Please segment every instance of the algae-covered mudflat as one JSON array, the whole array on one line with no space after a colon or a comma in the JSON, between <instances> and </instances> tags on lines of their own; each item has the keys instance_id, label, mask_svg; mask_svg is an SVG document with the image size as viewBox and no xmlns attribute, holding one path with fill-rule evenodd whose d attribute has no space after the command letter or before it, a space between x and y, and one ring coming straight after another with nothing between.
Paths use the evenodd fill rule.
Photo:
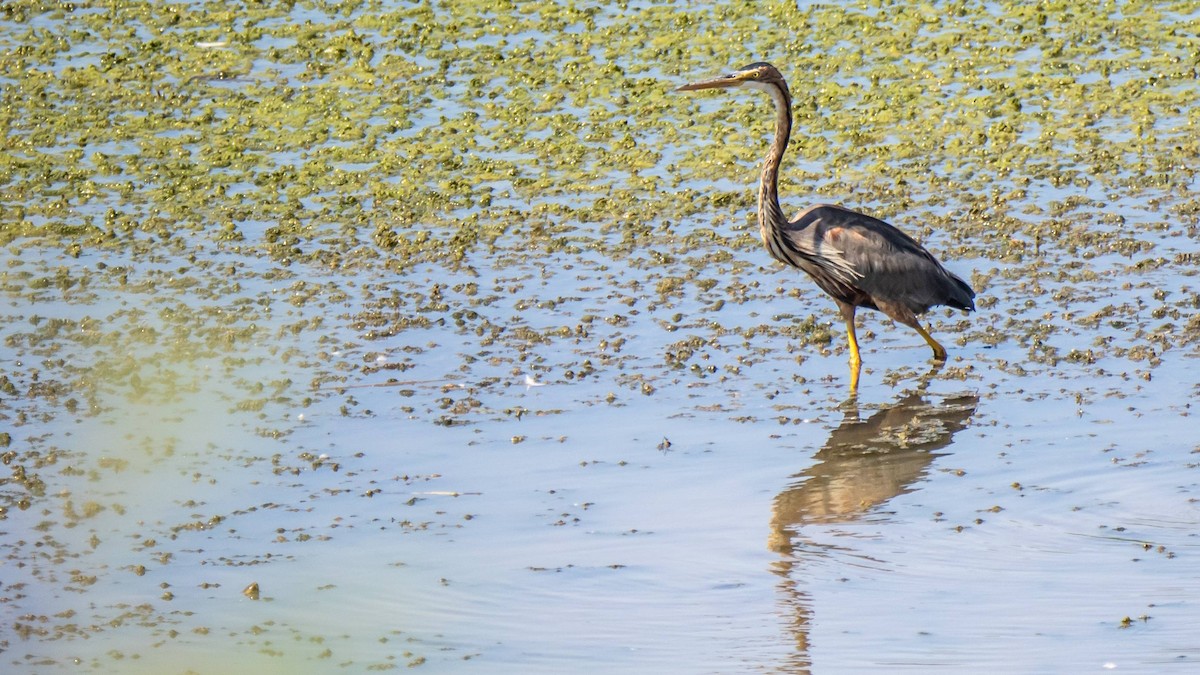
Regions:
<instances>
[{"instance_id":1,"label":"algae-covered mudflat","mask_svg":"<svg viewBox=\"0 0 1200 675\"><path fill-rule=\"evenodd\" d=\"M0 671L17 673L644 672L1192 672L1200 659L1200 451L1192 402L1200 391L1200 185L1200 15L1190 3L805 2L696 7L689 3L322 2L256 3L16 2L0 5L0 570ZM770 99L755 91L677 95L679 84L769 60L790 79L796 123L780 186L789 213L815 202L840 203L889 220L916 237L979 292L974 315L937 310L927 317L951 358L936 369L920 336L872 311L859 313L864 366L857 398L849 397L844 332L832 302L798 272L772 262L756 236L756 168L772 133Z\"/></svg>"}]
</instances>

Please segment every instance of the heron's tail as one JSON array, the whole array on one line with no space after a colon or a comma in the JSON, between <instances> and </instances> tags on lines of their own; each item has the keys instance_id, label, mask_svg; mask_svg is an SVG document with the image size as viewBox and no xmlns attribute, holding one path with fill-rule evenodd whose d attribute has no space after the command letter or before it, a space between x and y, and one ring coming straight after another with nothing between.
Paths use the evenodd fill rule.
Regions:
<instances>
[{"instance_id":1,"label":"heron's tail","mask_svg":"<svg viewBox=\"0 0 1200 675\"><path fill-rule=\"evenodd\" d=\"M952 273L947 272L952 283L949 294L944 304L948 306L964 310L969 312L975 310L974 298L976 294L969 284L956 275Z\"/></svg>"}]
</instances>

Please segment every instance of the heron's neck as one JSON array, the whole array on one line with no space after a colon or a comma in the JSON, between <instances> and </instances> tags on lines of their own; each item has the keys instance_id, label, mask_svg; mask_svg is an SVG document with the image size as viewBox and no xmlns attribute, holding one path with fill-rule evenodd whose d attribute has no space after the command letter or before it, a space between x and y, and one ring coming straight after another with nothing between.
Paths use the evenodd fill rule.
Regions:
<instances>
[{"instance_id":1,"label":"heron's neck","mask_svg":"<svg viewBox=\"0 0 1200 675\"><path fill-rule=\"evenodd\" d=\"M770 231L780 233L787 226L787 220L782 211L778 196L778 169L789 142L792 124L791 101L790 94L785 85L768 84L757 87L767 91L772 97L776 110L776 127L774 139L764 159L759 188L758 215L761 235L766 243Z\"/></svg>"}]
</instances>

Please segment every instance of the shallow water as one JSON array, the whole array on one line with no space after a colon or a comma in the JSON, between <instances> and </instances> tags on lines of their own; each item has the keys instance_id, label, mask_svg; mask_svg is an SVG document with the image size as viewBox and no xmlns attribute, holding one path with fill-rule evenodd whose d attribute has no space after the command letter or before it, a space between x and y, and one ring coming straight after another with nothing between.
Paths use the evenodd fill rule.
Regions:
<instances>
[{"instance_id":1,"label":"shallow water","mask_svg":"<svg viewBox=\"0 0 1200 675\"><path fill-rule=\"evenodd\" d=\"M0 480L0 659L5 672L357 672L406 668L430 672L1161 672L1196 668L1200 464L1193 420L1197 324L1196 68L1191 7L1114 8L951 6L776 7L768 15L648 4L618 8L354 3L270 7L10 6L0 22L6 136L0 186L0 446L7 471ZM919 337L872 312L859 316L865 364L858 397L849 397L843 332L831 302L797 272L773 264L753 233L755 163L768 142L767 100L750 92L681 96L673 87L766 57L790 74L797 105L795 147L784 163L786 209L829 200L881 214L919 238L980 292L978 313L928 315L951 360L935 370Z\"/></svg>"}]
</instances>

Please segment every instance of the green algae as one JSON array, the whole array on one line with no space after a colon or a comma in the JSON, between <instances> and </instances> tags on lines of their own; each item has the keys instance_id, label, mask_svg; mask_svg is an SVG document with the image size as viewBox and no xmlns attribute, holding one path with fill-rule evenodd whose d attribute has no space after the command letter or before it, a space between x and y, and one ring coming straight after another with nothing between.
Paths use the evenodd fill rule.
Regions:
<instances>
[{"instance_id":1,"label":"green algae","mask_svg":"<svg viewBox=\"0 0 1200 675\"><path fill-rule=\"evenodd\" d=\"M1165 353L1200 343L1195 247L1200 200L1195 193L1200 58L1192 41L1200 22L1186 3L901 3L880 1L843 5L692 8L641 3L594 6L509 3L286 3L275 5L11 2L0 8L0 124L7 142L0 151L0 291L5 299L0 412L8 475L0 483L0 519L13 510L49 510L67 528L119 515L116 502L74 498L62 488L166 460L180 439L131 431L129 456L49 437L54 422L213 397L211 410L246 421L264 438L287 438L281 417L332 399L343 414L369 416L347 388L365 384L395 388L407 414L450 427L557 410L514 412L499 393L519 375L602 386L594 404L623 405L673 385L740 381L774 363L802 382L806 359L844 352L832 307L805 279L772 265L753 234L755 168L771 130L767 102L755 96L681 97L671 91L682 82L766 58L790 76L797 124L781 187L787 205L833 200L889 218L926 243L981 291L977 316L933 315L935 331L957 345L943 379L971 380L976 358L1017 379L1050 372L1119 373L1147 380ZM225 453L244 465L266 462L289 476L320 468L308 457L261 458ZM27 637L86 634L75 622L20 622ZM145 605L116 612L110 620L173 621ZM209 514L173 527L186 534L228 517ZM867 346L883 348L891 326L861 332ZM63 587L91 587L95 576L64 574ZM59 542L45 541L64 560L83 554ZM882 375L886 384L910 378L906 370Z\"/></svg>"}]
</instances>

